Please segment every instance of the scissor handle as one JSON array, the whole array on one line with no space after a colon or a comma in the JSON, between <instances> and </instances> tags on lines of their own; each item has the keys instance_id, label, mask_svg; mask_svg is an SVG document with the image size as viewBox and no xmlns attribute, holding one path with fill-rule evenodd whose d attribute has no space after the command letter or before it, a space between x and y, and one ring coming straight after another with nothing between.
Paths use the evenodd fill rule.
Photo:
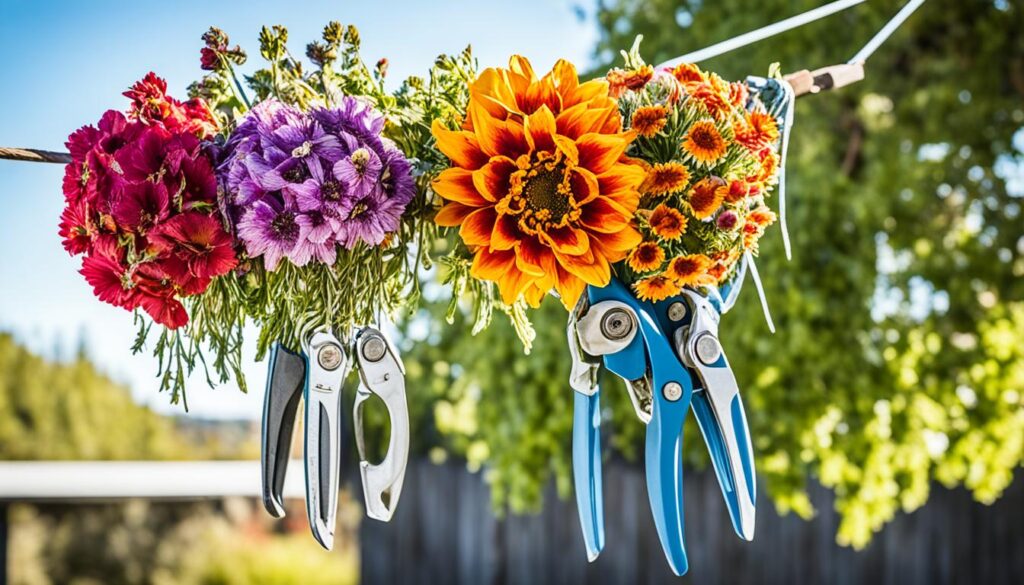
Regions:
<instances>
[{"instance_id":1,"label":"scissor handle","mask_svg":"<svg viewBox=\"0 0 1024 585\"><path fill-rule=\"evenodd\" d=\"M572 457L575 493L579 517L589 561L593 562L603 549L605 543L603 498L602 489L602 466L600 436L600 389L595 389L594 393L589 395L574 390L574 411Z\"/></svg>"},{"instance_id":2,"label":"scissor handle","mask_svg":"<svg viewBox=\"0 0 1024 585\"><path fill-rule=\"evenodd\" d=\"M279 343L275 343L272 348L269 362L266 389L264 398L261 434L261 463L263 503L268 513L277 518L285 516L283 490L293 437L296 418L306 374L306 362L302 356L289 350Z\"/></svg>"},{"instance_id":3,"label":"scissor handle","mask_svg":"<svg viewBox=\"0 0 1024 585\"><path fill-rule=\"evenodd\" d=\"M382 332L369 326L361 330L355 342L361 382L354 405L354 421L357 449L360 456L360 469L367 514L370 518L387 522L392 518L401 494L409 455L410 429L403 365L399 356ZM388 449L384 459L379 463L370 463L366 458L361 409L372 393L381 398L387 409L391 425Z\"/></svg>"}]
</instances>

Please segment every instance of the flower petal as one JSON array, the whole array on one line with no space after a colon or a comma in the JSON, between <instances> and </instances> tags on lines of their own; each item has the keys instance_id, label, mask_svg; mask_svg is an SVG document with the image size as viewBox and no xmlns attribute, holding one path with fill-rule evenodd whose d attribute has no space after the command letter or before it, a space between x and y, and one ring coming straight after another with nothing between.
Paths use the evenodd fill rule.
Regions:
<instances>
[{"instance_id":1,"label":"flower petal","mask_svg":"<svg viewBox=\"0 0 1024 585\"><path fill-rule=\"evenodd\" d=\"M497 214L493 208L489 207L479 209L467 216L463 222L460 229L460 235L467 246L489 246L494 224L497 218Z\"/></svg>"},{"instance_id":2,"label":"flower petal","mask_svg":"<svg viewBox=\"0 0 1024 585\"><path fill-rule=\"evenodd\" d=\"M624 153L632 139L632 134L600 134L591 132L580 136L576 143L580 156L579 164L598 175L609 171Z\"/></svg>"},{"instance_id":3,"label":"flower petal","mask_svg":"<svg viewBox=\"0 0 1024 585\"><path fill-rule=\"evenodd\" d=\"M446 129L439 120L434 120L431 131L436 140L437 148L449 158L455 166L471 170L478 169L488 161L488 157L481 149L474 133L465 131L452 130Z\"/></svg>"},{"instance_id":4,"label":"flower petal","mask_svg":"<svg viewBox=\"0 0 1024 585\"><path fill-rule=\"evenodd\" d=\"M609 117L619 118L619 114L616 108L612 107L604 108L593 108L591 103L579 103L571 107L563 110L558 116L556 122L559 134L570 137L575 140L584 134L591 132L600 132Z\"/></svg>"},{"instance_id":5,"label":"flower petal","mask_svg":"<svg viewBox=\"0 0 1024 585\"><path fill-rule=\"evenodd\" d=\"M476 192L488 201L493 202L500 200L507 196L510 190L509 177L517 168L514 161L506 157L495 157L487 164L472 173L472 181Z\"/></svg>"},{"instance_id":6,"label":"flower petal","mask_svg":"<svg viewBox=\"0 0 1024 585\"><path fill-rule=\"evenodd\" d=\"M525 137L525 133L521 124L513 120L499 120L489 117L480 104L471 102L469 112L473 122L474 131L484 152L491 156L503 155L513 159L530 151L530 147Z\"/></svg>"},{"instance_id":7,"label":"flower petal","mask_svg":"<svg viewBox=\"0 0 1024 585\"><path fill-rule=\"evenodd\" d=\"M599 196L594 198L581 208L580 225L591 231L606 234L618 232L629 227L630 218L632 214L613 201L605 197Z\"/></svg>"},{"instance_id":8,"label":"flower petal","mask_svg":"<svg viewBox=\"0 0 1024 585\"><path fill-rule=\"evenodd\" d=\"M432 183L433 190L444 199L472 207L482 207L487 206L488 202L478 191L474 181L474 172L457 167L447 169L440 174Z\"/></svg>"},{"instance_id":9,"label":"flower petal","mask_svg":"<svg viewBox=\"0 0 1024 585\"><path fill-rule=\"evenodd\" d=\"M526 138L533 151L541 151L554 152L555 148L555 140L556 129L555 118L551 111L547 105L541 105L538 109L527 117L524 123L524 127L526 131Z\"/></svg>"},{"instance_id":10,"label":"flower petal","mask_svg":"<svg viewBox=\"0 0 1024 585\"><path fill-rule=\"evenodd\" d=\"M569 226L553 229L546 232L546 239L556 253L577 256L584 254L590 249L589 237L585 231Z\"/></svg>"},{"instance_id":11,"label":"flower petal","mask_svg":"<svg viewBox=\"0 0 1024 585\"><path fill-rule=\"evenodd\" d=\"M507 215L498 215L493 227L491 235L490 244L491 250L511 250L522 239L522 235L519 230L517 225L517 221L513 216Z\"/></svg>"},{"instance_id":12,"label":"flower petal","mask_svg":"<svg viewBox=\"0 0 1024 585\"><path fill-rule=\"evenodd\" d=\"M456 227L462 225L467 216L476 211L476 208L463 205L459 203L452 202L445 205L439 210L434 219L436 224L443 227Z\"/></svg>"},{"instance_id":13,"label":"flower petal","mask_svg":"<svg viewBox=\"0 0 1024 585\"><path fill-rule=\"evenodd\" d=\"M475 278L482 280L487 280L497 282L507 271L515 266L515 253L511 251L503 251L491 252L486 248L482 248L477 251L469 273Z\"/></svg>"}]
</instances>

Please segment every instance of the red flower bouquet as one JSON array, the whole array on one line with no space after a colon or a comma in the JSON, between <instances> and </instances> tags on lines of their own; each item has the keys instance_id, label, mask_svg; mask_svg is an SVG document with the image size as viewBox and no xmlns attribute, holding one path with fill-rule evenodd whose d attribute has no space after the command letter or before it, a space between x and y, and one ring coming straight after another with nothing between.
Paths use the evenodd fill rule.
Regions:
<instances>
[{"instance_id":1,"label":"red flower bouquet","mask_svg":"<svg viewBox=\"0 0 1024 585\"><path fill-rule=\"evenodd\" d=\"M199 99L182 102L166 95L166 83L151 73L123 94L133 100L127 115L113 110L107 111L96 126L86 126L71 134L67 143L73 161L66 168L63 187L66 203L59 227L64 246L72 255L84 254L81 272L101 300L129 310L141 309L159 323L173 329L186 324L189 318L179 298L204 292L212 278L227 273L238 264L232 239L223 226L217 206L217 183L212 162L201 142L216 132L217 124L207 105Z\"/></svg>"}]
</instances>

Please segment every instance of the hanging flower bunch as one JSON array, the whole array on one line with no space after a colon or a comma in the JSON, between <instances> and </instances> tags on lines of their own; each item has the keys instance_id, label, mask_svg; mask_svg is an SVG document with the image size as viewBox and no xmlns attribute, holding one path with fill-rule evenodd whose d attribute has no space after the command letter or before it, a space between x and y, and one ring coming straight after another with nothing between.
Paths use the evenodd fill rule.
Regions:
<instances>
[{"instance_id":1,"label":"hanging flower bunch","mask_svg":"<svg viewBox=\"0 0 1024 585\"><path fill-rule=\"evenodd\" d=\"M729 82L690 63L659 71L642 62L635 48L627 56L626 69L614 69L606 75L627 127L637 135L627 152L641 161L647 175L640 187L641 201L634 220L643 240L630 251L619 273L641 299L656 301L680 294L682 288L722 284L730 278L744 252L756 253L759 239L776 217L764 201L778 177L778 124L758 100L749 95L745 82Z\"/></svg>"},{"instance_id":2,"label":"hanging flower bunch","mask_svg":"<svg viewBox=\"0 0 1024 585\"><path fill-rule=\"evenodd\" d=\"M448 116L452 103L465 102L466 82L476 66L468 51L457 57L440 57L428 84L413 77L396 92L385 90L386 59L369 68L359 56L360 37L355 27L329 23L320 39L306 46L311 68L290 54L284 27L262 28L259 52L268 64L241 81L235 70L248 56L215 27L204 33L199 65L207 74L190 87L191 101L169 98L164 81L151 74L124 93L132 102L127 114L108 111L97 125L79 129L68 140L73 162L67 166L64 188L67 203L59 230L68 252L84 255L82 273L102 300L137 312L139 331L135 349L141 350L157 324L154 351L159 358L161 389L171 389L173 402L182 398L186 379L197 367L211 383L234 377L244 389L241 356L243 326L251 322L259 328L258 358L276 341L296 351L314 330L328 327L340 336L405 307L414 307L419 295L418 267L427 263L434 231L426 177L417 177L412 161L428 169L440 156L431 146L430 121Z\"/></svg>"},{"instance_id":3,"label":"hanging flower bunch","mask_svg":"<svg viewBox=\"0 0 1024 585\"><path fill-rule=\"evenodd\" d=\"M356 97L344 96L337 107L318 107L306 113L274 99L261 102L248 114L231 137L230 154L224 164L229 213L250 259L262 257L265 270L274 271L284 258L299 268L313 261L330 266L335 263L339 246L349 251L360 245L375 247L383 245L388 234L397 231L401 217L415 193L410 163L393 144L381 138L385 119Z\"/></svg>"},{"instance_id":4,"label":"hanging flower bunch","mask_svg":"<svg viewBox=\"0 0 1024 585\"><path fill-rule=\"evenodd\" d=\"M96 126L86 126L73 133L66 142L73 160L66 168L63 186L65 205L59 232L68 253L83 255L82 274L102 301L130 310L141 309L155 321L173 330L186 324L189 317L180 299L203 293L214 278L226 274L238 265L231 237L223 227L217 208L217 186L213 165L201 142L217 130L213 115L201 99L181 102L167 95L165 82L151 73L124 94L133 101L127 115L114 110L107 111Z\"/></svg>"}]
</instances>

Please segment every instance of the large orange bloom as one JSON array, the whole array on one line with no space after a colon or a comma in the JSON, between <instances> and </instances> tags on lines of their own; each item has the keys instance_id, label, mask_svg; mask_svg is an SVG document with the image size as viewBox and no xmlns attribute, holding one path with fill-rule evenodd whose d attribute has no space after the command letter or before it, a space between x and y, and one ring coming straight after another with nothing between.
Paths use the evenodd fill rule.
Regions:
<instances>
[{"instance_id":1,"label":"large orange bloom","mask_svg":"<svg viewBox=\"0 0 1024 585\"><path fill-rule=\"evenodd\" d=\"M439 149L452 160L452 167L439 174L432 187L446 201L434 220L441 226L460 227L460 237L475 256L471 272L475 278L496 282L506 304L523 297L534 307L551 288L557 290L565 307L572 309L587 284L604 287L610 280L610 265L624 257L642 238L631 222L640 200L638 188L645 178L645 169L623 155L635 133L622 131L622 121L615 101L608 96L608 83L600 79L580 84L574 66L560 60L548 74L538 80L526 58L514 56L508 69L487 68L472 85L466 119L461 130L448 130L436 120L431 128Z\"/></svg>"}]
</instances>

